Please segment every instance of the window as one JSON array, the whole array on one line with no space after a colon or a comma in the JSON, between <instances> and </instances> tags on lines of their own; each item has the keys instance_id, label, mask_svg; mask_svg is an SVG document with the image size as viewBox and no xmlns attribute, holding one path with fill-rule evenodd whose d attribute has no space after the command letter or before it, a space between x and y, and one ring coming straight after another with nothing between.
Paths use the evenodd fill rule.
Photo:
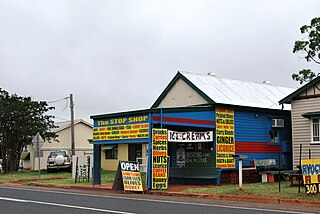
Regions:
<instances>
[{"instance_id":1,"label":"window","mask_svg":"<svg viewBox=\"0 0 320 214\"><path fill-rule=\"evenodd\" d=\"M118 145L113 145L113 146L105 150L105 159L118 159Z\"/></svg>"},{"instance_id":2,"label":"window","mask_svg":"<svg viewBox=\"0 0 320 214\"><path fill-rule=\"evenodd\" d=\"M269 142L272 143L278 143L279 141L278 135L278 131L274 130L270 130L269 133Z\"/></svg>"},{"instance_id":3,"label":"window","mask_svg":"<svg viewBox=\"0 0 320 214\"><path fill-rule=\"evenodd\" d=\"M320 143L319 128L319 118L314 118L310 121L312 121L311 124L312 122L311 127L311 131L312 137L311 135L312 143Z\"/></svg>"}]
</instances>

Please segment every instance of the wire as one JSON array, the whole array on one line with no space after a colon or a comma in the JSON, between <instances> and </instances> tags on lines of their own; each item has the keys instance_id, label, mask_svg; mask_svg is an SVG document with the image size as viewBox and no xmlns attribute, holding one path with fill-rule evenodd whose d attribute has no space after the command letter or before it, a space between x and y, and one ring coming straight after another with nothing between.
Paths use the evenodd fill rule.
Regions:
<instances>
[{"instance_id":1,"label":"wire","mask_svg":"<svg viewBox=\"0 0 320 214\"><path fill-rule=\"evenodd\" d=\"M68 106L68 100L70 97L69 96L58 100L46 102L49 104L56 103L61 101L66 100L66 104L62 111L65 111Z\"/></svg>"},{"instance_id":2,"label":"wire","mask_svg":"<svg viewBox=\"0 0 320 214\"><path fill-rule=\"evenodd\" d=\"M58 100L46 102L49 103L54 103L59 102L66 99L69 99L69 97L66 97Z\"/></svg>"},{"instance_id":3,"label":"wire","mask_svg":"<svg viewBox=\"0 0 320 214\"><path fill-rule=\"evenodd\" d=\"M55 116L55 118L65 121L69 121L71 120L67 119Z\"/></svg>"}]
</instances>

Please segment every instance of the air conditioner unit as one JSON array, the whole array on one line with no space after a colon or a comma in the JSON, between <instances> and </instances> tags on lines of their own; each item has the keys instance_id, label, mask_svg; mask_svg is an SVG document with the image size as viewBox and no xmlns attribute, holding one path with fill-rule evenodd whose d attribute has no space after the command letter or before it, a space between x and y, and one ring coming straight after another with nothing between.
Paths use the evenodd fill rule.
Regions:
<instances>
[{"instance_id":1,"label":"air conditioner unit","mask_svg":"<svg viewBox=\"0 0 320 214\"><path fill-rule=\"evenodd\" d=\"M272 119L272 127L284 127L284 119Z\"/></svg>"}]
</instances>

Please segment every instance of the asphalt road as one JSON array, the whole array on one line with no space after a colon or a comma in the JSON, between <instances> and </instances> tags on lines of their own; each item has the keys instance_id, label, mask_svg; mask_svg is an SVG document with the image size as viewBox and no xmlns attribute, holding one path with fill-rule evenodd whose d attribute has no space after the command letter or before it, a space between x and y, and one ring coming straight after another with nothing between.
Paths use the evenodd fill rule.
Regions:
<instances>
[{"instance_id":1,"label":"asphalt road","mask_svg":"<svg viewBox=\"0 0 320 214\"><path fill-rule=\"evenodd\" d=\"M318 208L288 206L253 203L248 203L229 201L219 201L195 199L191 198L167 197L133 194L112 194L104 192L80 191L63 190L57 189L34 188L5 186L0 185L0 213L9 214L20 214L18 213L29 214L43 213L54 214L62 213L71 214L109 213L122 214L129 214L133 213L142 214L155 214L159 213L170 214L189 214L193 213L200 214L209 213L213 214L215 213L222 214L226 213L245 214L253 214L261 213L265 214L272 213L294 213L298 214L307 213L315 213L320 212Z\"/></svg>"}]
</instances>

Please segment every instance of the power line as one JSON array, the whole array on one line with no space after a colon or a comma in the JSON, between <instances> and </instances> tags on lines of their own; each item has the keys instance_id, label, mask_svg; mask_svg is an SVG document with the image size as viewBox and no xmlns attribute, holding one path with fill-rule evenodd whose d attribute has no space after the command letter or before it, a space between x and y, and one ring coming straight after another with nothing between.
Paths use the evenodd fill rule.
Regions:
<instances>
[{"instance_id":1,"label":"power line","mask_svg":"<svg viewBox=\"0 0 320 214\"><path fill-rule=\"evenodd\" d=\"M66 121L70 121L70 119L67 119L55 116L55 118L59 119L60 120Z\"/></svg>"},{"instance_id":2,"label":"power line","mask_svg":"<svg viewBox=\"0 0 320 214\"><path fill-rule=\"evenodd\" d=\"M58 100L46 102L49 103L54 103L59 102L63 100L68 99L70 97L66 97Z\"/></svg>"},{"instance_id":3,"label":"power line","mask_svg":"<svg viewBox=\"0 0 320 214\"><path fill-rule=\"evenodd\" d=\"M46 102L49 104L56 103L61 101L66 100L66 104L62 111L65 111L68 106L68 100L70 97L69 96L58 100Z\"/></svg>"}]
</instances>

